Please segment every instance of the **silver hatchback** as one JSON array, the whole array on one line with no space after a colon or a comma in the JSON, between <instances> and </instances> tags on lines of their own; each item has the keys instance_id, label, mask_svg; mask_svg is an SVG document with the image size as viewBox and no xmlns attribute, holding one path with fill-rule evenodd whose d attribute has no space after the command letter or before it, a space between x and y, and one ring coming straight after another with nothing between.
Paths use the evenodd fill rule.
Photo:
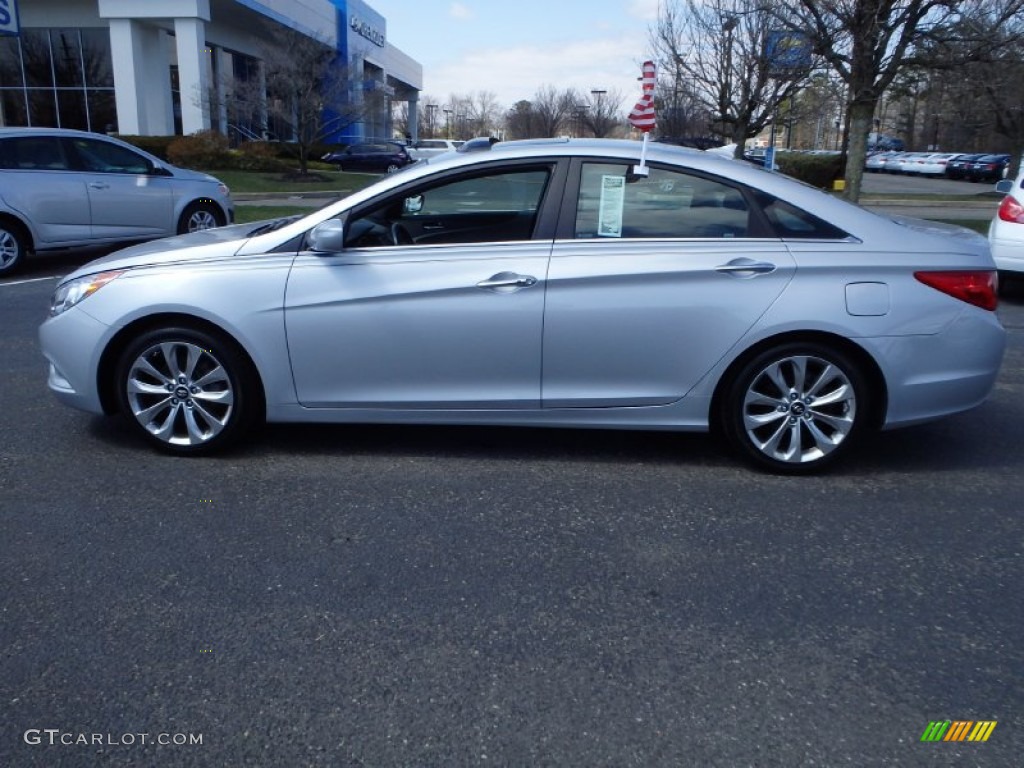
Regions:
<instances>
[{"instance_id":1,"label":"silver hatchback","mask_svg":"<svg viewBox=\"0 0 1024 768\"><path fill-rule=\"evenodd\" d=\"M152 239L232 223L234 210L227 186L208 174L174 167L129 144L105 135L62 129L0 128L0 274L11 272L19 266L27 252L76 247L116 244Z\"/></svg>"},{"instance_id":2,"label":"silver hatchback","mask_svg":"<svg viewBox=\"0 0 1024 768\"><path fill-rule=\"evenodd\" d=\"M554 140L506 143L432 158L305 217L219 229L129 248L83 267L60 282L39 337L50 364L49 386L60 400L89 412L122 414L149 443L174 453L193 454L229 446L258 421L469 424L721 431L741 456L775 472L804 472L826 466L847 451L866 430L914 424L973 408L989 394L1001 363L1006 335L996 316L995 268L984 237L958 228L879 216L781 176L706 152L653 145L642 168L637 142Z\"/></svg>"}]
</instances>

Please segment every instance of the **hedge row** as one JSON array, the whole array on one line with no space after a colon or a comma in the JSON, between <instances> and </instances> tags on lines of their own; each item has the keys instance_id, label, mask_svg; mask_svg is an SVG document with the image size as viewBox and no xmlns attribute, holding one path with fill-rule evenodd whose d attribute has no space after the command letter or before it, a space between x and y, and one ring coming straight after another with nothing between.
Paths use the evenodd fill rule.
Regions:
<instances>
[{"instance_id":1,"label":"hedge row","mask_svg":"<svg viewBox=\"0 0 1024 768\"><path fill-rule=\"evenodd\" d=\"M277 142L255 141L244 142L234 149L230 148L227 138L215 131L203 131L187 136L132 136L122 135L117 137L177 166L203 170L230 170L285 171L294 166L298 158L298 150L295 144ZM336 145L317 144L310 147L308 160L318 160L325 154L336 149Z\"/></svg>"},{"instance_id":2,"label":"hedge row","mask_svg":"<svg viewBox=\"0 0 1024 768\"><path fill-rule=\"evenodd\" d=\"M775 156L775 161L782 173L821 189L831 189L834 180L842 178L844 173L843 161L841 155L820 155L786 152L778 152Z\"/></svg>"}]
</instances>

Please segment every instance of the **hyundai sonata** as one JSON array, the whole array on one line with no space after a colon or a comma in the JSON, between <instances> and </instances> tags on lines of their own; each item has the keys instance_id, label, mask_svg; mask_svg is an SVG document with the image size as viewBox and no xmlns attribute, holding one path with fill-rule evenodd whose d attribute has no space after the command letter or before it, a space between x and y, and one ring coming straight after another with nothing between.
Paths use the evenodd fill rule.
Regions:
<instances>
[{"instance_id":1,"label":"hyundai sonata","mask_svg":"<svg viewBox=\"0 0 1024 768\"><path fill-rule=\"evenodd\" d=\"M664 145L651 146L642 165L638 142L547 140L495 144L432 158L305 217L211 230L129 248L87 265L61 281L39 335L49 364L49 388L65 403L97 414L121 412L146 441L173 453L199 453L230 446L259 421L470 424L721 431L740 455L762 467L781 472L811 471L838 459L868 430L915 424L969 409L984 401L993 386L1003 355L1004 331L996 316L996 278L986 240L973 232L933 223L885 218L774 173L705 152Z\"/></svg>"}]
</instances>

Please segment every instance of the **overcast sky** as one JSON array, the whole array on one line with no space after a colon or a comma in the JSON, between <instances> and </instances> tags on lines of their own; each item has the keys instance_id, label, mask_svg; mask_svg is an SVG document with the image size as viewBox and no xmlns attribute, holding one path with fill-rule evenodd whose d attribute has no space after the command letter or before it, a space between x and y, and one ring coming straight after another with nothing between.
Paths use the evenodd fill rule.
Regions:
<instances>
[{"instance_id":1,"label":"overcast sky","mask_svg":"<svg viewBox=\"0 0 1024 768\"><path fill-rule=\"evenodd\" d=\"M451 93L464 94L474 91L493 91L502 107L510 107L519 99L530 99L540 86L574 87L582 91L619 89L624 95L622 107L627 109L640 95L640 64L650 55L647 30L656 17L658 0L368 0L369 4L386 18L388 41L422 64L424 72L424 94L443 102Z\"/></svg>"}]
</instances>

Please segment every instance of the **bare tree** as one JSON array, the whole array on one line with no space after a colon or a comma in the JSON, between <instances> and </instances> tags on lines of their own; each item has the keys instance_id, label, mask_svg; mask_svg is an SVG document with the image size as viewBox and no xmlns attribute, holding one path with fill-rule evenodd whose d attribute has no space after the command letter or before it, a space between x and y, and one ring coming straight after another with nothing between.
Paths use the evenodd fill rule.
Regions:
<instances>
[{"instance_id":1,"label":"bare tree","mask_svg":"<svg viewBox=\"0 0 1024 768\"><path fill-rule=\"evenodd\" d=\"M371 111L381 108L382 97L378 91L364 91L362 82L344 61L340 61L334 48L316 39L287 28L275 29L272 39L262 50L266 86L265 109L267 116L290 127L291 137L297 148L301 174L307 174L309 149L314 144L325 140L364 120ZM262 88L249 86L243 94L236 91L236 96L250 109L264 109Z\"/></svg>"},{"instance_id":2,"label":"bare tree","mask_svg":"<svg viewBox=\"0 0 1024 768\"><path fill-rule=\"evenodd\" d=\"M848 87L848 157L845 176L847 197L855 201L859 199L868 136L879 99L900 72L937 33L946 34L956 29L965 12L985 8L986 27L993 30L1012 22L1022 10L1022 0L868 0L800 0L794 10L796 19L786 22L812 36L816 52L823 56ZM971 58L976 57L985 46L977 35Z\"/></svg>"},{"instance_id":3,"label":"bare tree","mask_svg":"<svg viewBox=\"0 0 1024 768\"><path fill-rule=\"evenodd\" d=\"M475 91L468 95L465 101L467 126L470 133L476 136L485 136L493 134L499 113L499 106L494 93L489 91Z\"/></svg>"},{"instance_id":4,"label":"bare tree","mask_svg":"<svg viewBox=\"0 0 1024 768\"><path fill-rule=\"evenodd\" d=\"M975 0L961 6L951 25L934 29L920 48L914 62L929 69L930 78L928 91L931 125L925 128L933 131L937 141L941 127L957 129L958 134L969 133L973 136L989 134L985 143L999 143L1010 150L1012 160L1009 173L1017 173L1024 148L1024 15L1015 4L1009 8L998 0ZM1007 17L1007 9L1017 12ZM993 137L998 137L1001 141L993 142Z\"/></svg>"},{"instance_id":5,"label":"bare tree","mask_svg":"<svg viewBox=\"0 0 1024 768\"><path fill-rule=\"evenodd\" d=\"M505 115L504 122L506 134L509 139L527 139L536 137L535 130L536 116L531 102L527 100L519 100Z\"/></svg>"},{"instance_id":6,"label":"bare tree","mask_svg":"<svg viewBox=\"0 0 1024 768\"><path fill-rule=\"evenodd\" d=\"M536 134L541 137L553 137L564 131L576 112L576 106L581 103L581 98L574 89L559 90L550 85L542 86L536 93L532 105L535 118Z\"/></svg>"},{"instance_id":7,"label":"bare tree","mask_svg":"<svg viewBox=\"0 0 1024 768\"><path fill-rule=\"evenodd\" d=\"M741 157L746 139L757 135L773 120L779 104L795 95L807 73L808 66L781 68L771 49L772 41L778 39L775 34L787 12L788 5L760 0L686 0L670 0L661 7L658 20L651 32L651 42L662 64L662 70L669 72L675 81L685 78L696 95L715 113L720 133L736 144L736 156Z\"/></svg>"},{"instance_id":8,"label":"bare tree","mask_svg":"<svg viewBox=\"0 0 1024 768\"><path fill-rule=\"evenodd\" d=\"M613 89L611 90L592 90L584 103L589 107L585 110L584 119L585 126L595 138L601 138L609 136L623 121L621 110L625 98L620 90Z\"/></svg>"}]
</instances>

